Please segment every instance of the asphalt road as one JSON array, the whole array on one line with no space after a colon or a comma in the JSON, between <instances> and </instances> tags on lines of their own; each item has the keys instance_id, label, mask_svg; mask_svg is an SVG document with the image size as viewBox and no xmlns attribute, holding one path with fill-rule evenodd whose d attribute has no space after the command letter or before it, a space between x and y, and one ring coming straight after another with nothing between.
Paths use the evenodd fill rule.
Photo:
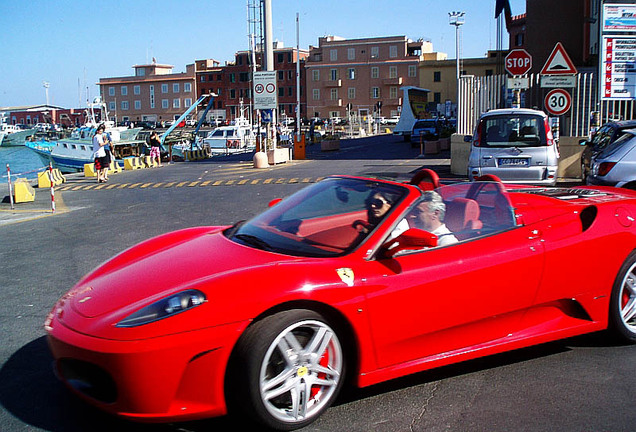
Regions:
<instances>
[{"instance_id":1,"label":"asphalt road","mask_svg":"<svg viewBox=\"0 0 636 432\"><path fill-rule=\"evenodd\" d=\"M228 224L260 212L272 198L285 196L329 174L374 175L406 180L420 166L433 166L446 181L451 179L448 154L418 159L419 150L390 136L343 142L340 152L322 153L314 146L308 148L308 159L257 170L246 156L174 164L159 168L118 173L104 186L75 175L56 191L56 212L52 215L48 190L37 190L35 203L18 204L12 212L7 202L0 203L0 279L2 298L0 305L1 344L0 349L0 431L220 431L236 429L236 420L228 417L195 422L163 425L144 425L124 421L99 412L74 397L54 378L42 324L51 306L85 273L127 247L161 233L189 226ZM349 391L306 431L633 431L636 427L636 390L636 347L613 344L602 332L433 370L365 389ZM582 264L581 271L603 271ZM6 195L6 185L0 185L0 196Z\"/></svg>"}]
</instances>

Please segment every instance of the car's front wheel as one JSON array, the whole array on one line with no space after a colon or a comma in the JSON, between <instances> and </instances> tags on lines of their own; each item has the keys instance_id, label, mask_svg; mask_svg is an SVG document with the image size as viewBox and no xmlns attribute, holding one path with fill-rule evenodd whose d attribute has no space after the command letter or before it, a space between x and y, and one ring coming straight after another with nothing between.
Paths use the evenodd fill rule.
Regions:
<instances>
[{"instance_id":1,"label":"car's front wheel","mask_svg":"<svg viewBox=\"0 0 636 432\"><path fill-rule=\"evenodd\" d=\"M303 427L315 420L334 401L343 383L345 364L344 352L335 330L320 314L307 310L288 310L268 317L250 326L241 338L233 355L228 382L230 408L238 409L259 423L278 430L291 430Z\"/></svg>"},{"instance_id":2,"label":"car's front wheel","mask_svg":"<svg viewBox=\"0 0 636 432\"><path fill-rule=\"evenodd\" d=\"M610 324L615 333L624 340L631 343L636 343L636 250L629 255L629 256L622 266L614 284L611 298L610 311Z\"/></svg>"}]
</instances>

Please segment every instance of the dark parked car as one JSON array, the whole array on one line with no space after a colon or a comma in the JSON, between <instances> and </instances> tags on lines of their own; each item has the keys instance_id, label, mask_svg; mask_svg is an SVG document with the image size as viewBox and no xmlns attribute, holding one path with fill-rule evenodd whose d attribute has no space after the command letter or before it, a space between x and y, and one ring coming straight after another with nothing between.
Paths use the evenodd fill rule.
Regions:
<instances>
[{"instance_id":1,"label":"dark parked car","mask_svg":"<svg viewBox=\"0 0 636 432\"><path fill-rule=\"evenodd\" d=\"M590 173L592 162L592 158L599 153L605 148L623 135L625 130L636 128L636 120L627 120L625 121L615 121L609 122L600 127L590 140L583 140L579 143L585 146L581 156L581 179L584 183L587 177Z\"/></svg>"}]
</instances>

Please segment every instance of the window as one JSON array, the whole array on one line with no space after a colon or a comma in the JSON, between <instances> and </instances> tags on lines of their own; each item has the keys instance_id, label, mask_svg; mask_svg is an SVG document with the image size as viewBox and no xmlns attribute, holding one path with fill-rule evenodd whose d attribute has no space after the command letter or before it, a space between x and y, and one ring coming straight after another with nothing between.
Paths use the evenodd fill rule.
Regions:
<instances>
[{"instance_id":1,"label":"window","mask_svg":"<svg viewBox=\"0 0 636 432\"><path fill-rule=\"evenodd\" d=\"M192 104L192 99L190 98L185 98L184 101L184 107L190 107Z\"/></svg>"},{"instance_id":2,"label":"window","mask_svg":"<svg viewBox=\"0 0 636 432\"><path fill-rule=\"evenodd\" d=\"M139 85L135 85L133 88L133 91L134 95L140 95L141 91L140 93L140 87Z\"/></svg>"},{"instance_id":3,"label":"window","mask_svg":"<svg viewBox=\"0 0 636 432\"><path fill-rule=\"evenodd\" d=\"M175 98L174 100L173 98L173 108L180 108L181 105L180 100L179 98Z\"/></svg>"},{"instance_id":4,"label":"window","mask_svg":"<svg viewBox=\"0 0 636 432\"><path fill-rule=\"evenodd\" d=\"M389 90L390 90L390 98L393 99L397 99L398 97L398 87L394 86L391 86Z\"/></svg>"},{"instance_id":5,"label":"window","mask_svg":"<svg viewBox=\"0 0 636 432\"><path fill-rule=\"evenodd\" d=\"M312 92L312 99L315 100L320 100L320 89L313 89Z\"/></svg>"},{"instance_id":6,"label":"window","mask_svg":"<svg viewBox=\"0 0 636 432\"><path fill-rule=\"evenodd\" d=\"M235 75L236 74L233 73L229 74L229 82L231 83L235 83L236 81Z\"/></svg>"},{"instance_id":7,"label":"window","mask_svg":"<svg viewBox=\"0 0 636 432\"><path fill-rule=\"evenodd\" d=\"M109 111L114 111L116 110L116 106L115 102L109 102Z\"/></svg>"},{"instance_id":8,"label":"window","mask_svg":"<svg viewBox=\"0 0 636 432\"><path fill-rule=\"evenodd\" d=\"M168 109L169 107L169 100L167 99L162 99L162 109Z\"/></svg>"},{"instance_id":9,"label":"window","mask_svg":"<svg viewBox=\"0 0 636 432\"><path fill-rule=\"evenodd\" d=\"M109 90L109 96L115 96L115 87L109 87L108 92Z\"/></svg>"},{"instance_id":10,"label":"window","mask_svg":"<svg viewBox=\"0 0 636 432\"><path fill-rule=\"evenodd\" d=\"M279 97L283 97L285 96L285 92L284 87L282 87L282 86L278 88L278 95Z\"/></svg>"},{"instance_id":11,"label":"window","mask_svg":"<svg viewBox=\"0 0 636 432\"><path fill-rule=\"evenodd\" d=\"M137 110L141 110L141 101L139 100L135 100L134 103L134 109Z\"/></svg>"},{"instance_id":12,"label":"window","mask_svg":"<svg viewBox=\"0 0 636 432\"><path fill-rule=\"evenodd\" d=\"M355 60L355 48L348 48L347 51L347 59L350 60Z\"/></svg>"},{"instance_id":13,"label":"window","mask_svg":"<svg viewBox=\"0 0 636 432\"><path fill-rule=\"evenodd\" d=\"M330 72L330 77L331 81L335 81L338 80L338 70L336 69L331 69Z\"/></svg>"},{"instance_id":14,"label":"window","mask_svg":"<svg viewBox=\"0 0 636 432\"><path fill-rule=\"evenodd\" d=\"M149 87L150 97L150 105L151 109L154 109L155 107L155 98L154 85L150 85Z\"/></svg>"},{"instance_id":15,"label":"window","mask_svg":"<svg viewBox=\"0 0 636 432\"><path fill-rule=\"evenodd\" d=\"M397 70L397 66L390 66L389 71L389 78L397 78L398 75Z\"/></svg>"},{"instance_id":16,"label":"window","mask_svg":"<svg viewBox=\"0 0 636 432\"><path fill-rule=\"evenodd\" d=\"M375 47L371 47L371 58L378 58L379 56L379 47L377 46L373 46Z\"/></svg>"},{"instance_id":17,"label":"window","mask_svg":"<svg viewBox=\"0 0 636 432\"><path fill-rule=\"evenodd\" d=\"M179 83L174 83L173 86L173 93L179 93L180 91L180 87Z\"/></svg>"},{"instance_id":18,"label":"window","mask_svg":"<svg viewBox=\"0 0 636 432\"><path fill-rule=\"evenodd\" d=\"M330 61L337 61L337 50L335 49L331 49L330 52Z\"/></svg>"},{"instance_id":19,"label":"window","mask_svg":"<svg viewBox=\"0 0 636 432\"><path fill-rule=\"evenodd\" d=\"M317 69L313 70L312 71L312 80L315 81L319 81L320 79L320 71Z\"/></svg>"},{"instance_id":20,"label":"window","mask_svg":"<svg viewBox=\"0 0 636 432\"><path fill-rule=\"evenodd\" d=\"M351 100L355 99L356 95L356 91L355 87L350 87L352 88L348 88L347 97Z\"/></svg>"},{"instance_id":21,"label":"window","mask_svg":"<svg viewBox=\"0 0 636 432\"><path fill-rule=\"evenodd\" d=\"M231 99L235 99L236 97L236 89L230 89L230 97Z\"/></svg>"},{"instance_id":22,"label":"window","mask_svg":"<svg viewBox=\"0 0 636 432\"><path fill-rule=\"evenodd\" d=\"M284 61L284 53L278 53L277 56L277 62L279 63L283 63Z\"/></svg>"},{"instance_id":23,"label":"window","mask_svg":"<svg viewBox=\"0 0 636 432\"><path fill-rule=\"evenodd\" d=\"M376 99L380 98L380 88L378 87L372 87L371 90L371 98Z\"/></svg>"},{"instance_id":24,"label":"window","mask_svg":"<svg viewBox=\"0 0 636 432\"><path fill-rule=\"evenodd\" d=\"M121 101L121 110L129 110L129 102L127 101Z\"/></svg>"},{"instance_id":25,"label":"window","mask_svg":"<svg viewBox=\"0 0 636 432\"><path fill-rule=\"evenodd\" d=\"M127 86L121 86L120 91L122 96L127 96L128 92L127 90Z\"/></svg>"},{"instance_id":26,"label":"window","mask_svg":"<svg viewBox=\"0 0 636 432\"><path fill-rule=\"evenodd\" d=\"M168 84L162 84L161 87L161 93L168 93Z\"/></svg>"},{"instance_id":27,"label":"window","mask_svg":"<svg viewBox=\"0 0 636 432\"><path fill-rule=\"evenodd\" d=\"M281 71L278 71L277 75L277 79L280 81L284 80L284 71L280 70Z\"/></svg>"},{"instance_id":28,"label":"window","mask_svg":"<svg viewBox=\"0 0 636 432\"><path fill-rule=\"evenodd\" d=\"M371 67L371 78L379 78L379 67Z\"/></svg>"},{"instance_id":29,"label":"window","mask_svg":"<svg viewBox=\"0 0 636 432\"><path fill-rule=\"evenodd\" d=\"M330 90L330 96L331 100L338 100L338 89L336 88L334 88Z\"/></svg>"},{"instance_id":30,"label":"window","mask_svg":"<svg viewBox=\"0 0 636 432\"><path fill-rule=\"evenodd\" d=\"M520 47L522 47L524 44L524 33L519 33L514 36L515 41L515 46Z\"/></svg>"},{"instance_id":31,"label":"window","mask_svg":"<svg viewBox=\"0 0 636 432\"><path fill-rule=\"evenodd\" d=\"M411 77L416 77L417 75L417 66L415 65L409 65L408 68L408 76Z\"/></svg>"},{"instance_id":32,"label":"window","mask_svg":"<svg viewBox=\"0 0 636 432\"><path fill-rule=\"evenodd\" d=\"M184 83L184 92L191 92L192 90L192 84L190 83Z\"/></svg>"},{"instance_id":33,"label":"window","mask_svg":"<svg viewBox=\"0 0 636 432\"><path fill-rule=\"evenodd\" d=\"M390 46L389 49L389 57L392 58L396 58L397 56L397 46Z\"/></svg>"},{"instance_id":34,"label":"window","mask_svg":"<svg viewBox=\"0 0 636 432\"><path fill-rule=\"evenodd\" d=\"M347 72L348 78L350 80L354 80L355 78L355 68L349 68Z\"/></svg>"},{"instance_id":35,"label":"window","mask_svg":"<svg viewBox=\"0 0 636 432\"><path fill-rule=\"evenodd\" d=\"M441 72L439 71L434 71L433 81L436 82L440 82L441 80Z\"/></svg>"},{"instance_id":36,"label":"window","mask_svg":"<svg viewBox=\"0 0 636 432\"><path fill-rule=\"evenodd\" d=\"M146 72L145 68L137 68L136 71L136 76L145 76L145 72Z\"/></svg>"},{"instance_id":37,"label":"window","mask_svg":"<svg viewBox=\"0 0 636 432\"><path fill-rule=\"evenodd\" d=\"M435 92L434 95L433 102L436 103L441 103L441 93L439 92Z\"/></svg>"}]
</instances>

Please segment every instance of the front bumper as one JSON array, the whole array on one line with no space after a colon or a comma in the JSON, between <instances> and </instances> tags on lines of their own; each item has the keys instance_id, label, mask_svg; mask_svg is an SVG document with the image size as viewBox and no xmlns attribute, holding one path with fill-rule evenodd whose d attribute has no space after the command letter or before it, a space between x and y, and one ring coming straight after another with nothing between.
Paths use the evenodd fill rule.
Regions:
<instances>
[{"instance_id":1,"label":"front bumper","mask_svg":"<svg viewBox=\"0 0 636 432\"><path fill-rule=\"evenodd\" d=\"M232 347L246 326L247 321L144 340L122 341L99 339L79 333L66 327L57 320L49 326L48 343L55 360L55 370L59 378L76 394L104 411L134 420L153 422L190 420L218 416L226 413L224 390L225 371Z\"/></svg>"}]
</instances>

